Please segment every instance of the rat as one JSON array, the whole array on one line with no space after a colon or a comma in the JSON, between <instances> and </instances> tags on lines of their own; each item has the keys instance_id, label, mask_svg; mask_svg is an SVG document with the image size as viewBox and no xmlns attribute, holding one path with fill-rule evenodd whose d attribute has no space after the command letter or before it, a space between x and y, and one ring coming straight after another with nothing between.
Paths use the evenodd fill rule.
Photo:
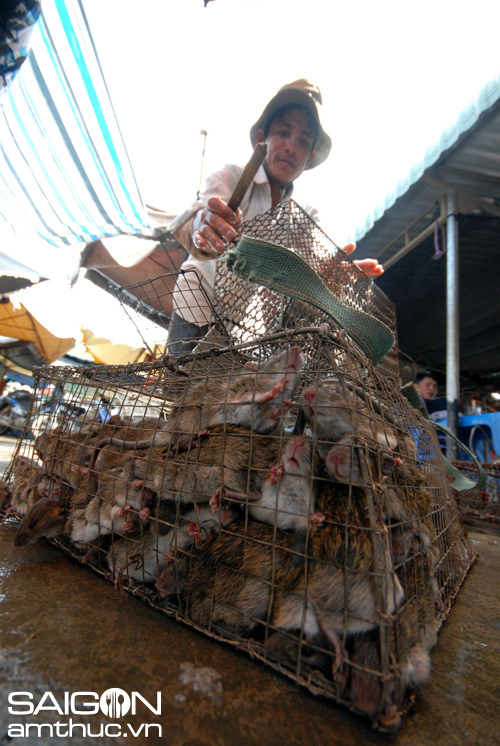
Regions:
<instances>
[{"instance_id":1,"label":"rat","mask_svg":"<svg viewBox=\"0 0 500 746\"><path fill-rule=\"evenodd\" d=\"M208 506L201 506L187 511L179 515L177 525L164 533L151 530L143 535L141 539L128 538L115 541L109 551L107 557L109 566L115 576L115 582L120 582L122 575L136 582L145 583L153 583L177 551L199 542L205 543L213 538L222 526L228 525L234 517L234 511L230 508L224 508L220 513L220 523L213 515Z\"/></svg>"},{"instance_id":2,"label":"rat","mask_svg":"<svg viewBox=\"0 0 500 746\"><path fill-rule=\"evenodd\" d=\"M350 674L350 693L352 701L357 709L387 728L397 727L400 718L398 714L404 708L407 689L419 686L427 681L430 675L431 664L429 650L436 643L438 622L435 608L431 566L426 557L419 553L408 562L404 572L398 571L406 599L398 611L392 626L392 635L389 641L391 651L390 676L382 670L379 630L371 630L367 632L348 636L346 642Z\"/></svg>"},{"instance_id":3,"label":"rat","mask_svg":"<svg viewBox=\"0 0 500 746\"><path fill-rule=\"evenodd\" d=\"M272 356L254 370L242 369L212 380L204 379L188 385L181 401L173 406L164 428L152 437L141 441L119 441L113 438L111 443L128 448L142 448L177 444L179 449L185 448L198 433L224 423L243 427L256 433L267 434L278 432L284 414L291 408L291 401L300 380L300 372L305 361L299 347L295 346Z\"/></svg>"},{"instance_id":4,"label":"rat","mask_svg":"<svg viewBox=\"0 0 500 746\"><path fill-rule=\"evenodd\" d=\"M280 438L276 436L265 436L252 433L246 428L222 424L214 427L199 437L188 450L172 459L168 446L150 448L134 458L135 485L147 487L156 492L164 499L182 502L208 502L213 496L212 507L217 510L217 497L221 495L238 500L254 500L259 498L262 483L267 477L273 463L278 460L280 453Z\"/></svg>"},{"instance_id":5,"label":"rat","mask_svg":"<svg viewBox=\"0 0 500 746\"><path fill-rule=\"evenodd\" d=\"M70 486L77 488L80 481L80 472L77 467L85 468L89 466L95 451L95 445L89 445L88 438L90 431L86 430L76 433L70 433L59 428L55 428L54 430L40 433L36 438L34 446L48 473L57 477Z\"/></svg>"},{"instance_id":6,"label":"rat","mask_svg":"<svg viewBox=\"0 0 500 746\"><path fill-rule=\"evenodd\" d=\"M328 451L325 457L325 467L329 476L336 481L346 484L370 487L381 496L381 518L389 524L398 524L393 530L393 555L396 561L403 559L410 543L418 541L424 552L428 550L435 536L431 515L433 508L433 496L428 487L425 476L411 460L402 460L375 442L345 434ZM360 453L365 462L365 467L361 468Z\"/></svg>"},{"instance_id":7,"label":"rat","mask_svg":"<svg viewBox=\"0 0 500 746\"><path fill-rule=\"evenodd\" d=\"M14 546L23 546L36 541L42 537L61 535L66 531L66 508L64 502L60 502L51 498L44 497L37 501L27 512L21 521L17 529L14 539Z\"/></svg>"},{"instance_id":8,"label":"rat","mask_svg":"<svg viewBox=\"0 0 500 746\"><path fill-rule=\"evenodd\" d=\"M295 675L310 678L312 671L320 671L324 676L329 676L332 670L331 653L302 635L281 631L271 633L263 643L263 651L266 656L286 666L291 667Z\"/></svg>"},{"instance_id":9,"label":"rat","mask_svg":"<svg viewBox=\"0 0 500 746\"><path fill-rule=\"evenodd\" d=\"M130 460L126 465L109 470L98 475L98 488L96 496L89 502L85 510L85 518L87 522L84 533L84 541L89 544L100 536L115 532L123 532L132 533L139 525L139 518L140 512L144 506L143 502L142 487L135 487L129 480L131 472L132 463Z\"/></svg>"},{"instance_id":10,"label":"rat","mask_svg":"<svg viewBox=\"0 0 500 746\"><path fill-rule=\"evenodd\" d=\"M339 671L344 653L339 636L373 629L379 622L380 614L392 614L400 605L404 596L401 584L393 569L388 543L384 549L384 570L386 593L380 609L376 580L377 574L373 541L366 522L363 491L346 488L340 489L331 484L324 483L317 506L326 518L323 524L312 528L310 534L311 560L308 564L308 572L301 575L295 587L280 595L273 618L273 625L286 631L301 632L310 640L326 643L334 652L333 674Z\"/></svg>"},{"instance_id":11,"label":"rat","mask_svg":"<svg viewBox=\"0 0 500 746\"><path fill-rule=\"evenodd\" d=\"M119 431L115 430L103 431L99 440L98 447L102 448L106 446L113 445L123 450L123 443L134 444L145 441L148 442L153 441L158 432L166 428L166 420L161 417L151 417L137 418L129 417L121 419Z\"/></svg>"},{"instance_id":12,"label":"rat","mask_svg":"<svg viewBox=\"0 0 500 746\"><path fill-rule=\"evenodd\" d=\"M379 414L370 410L366 403L338 379L330 379L320 379L303 390L298 402L302 415L318 442L317 446L323 456L327 448L326 444L330 444L336 442L346 434L351 434L368 438L375 441L381 446L391 451L398 450L398 439L395 431L395 427Z\"/></svg>"},{"instance_id":13,"label":"rat","mask_svg":"<svg viewBox=\"0 0 500 746\"><path fill-rule=\"evenodd\" d=\"M0 510L6 510L10 502L12 495L10 487L7 481L0 480Z\"/></svg>"},{"instance_id":14,"label":"rat","mask_svg":"<svg viewBox=\"0 0 500 746\"><path fill-rule=\"evenodd\" d=\"M325 519L322 514L314 510L316 488L314 480L314 452L311 442L303 436L291 435L283 444L283 452L278 464L273 464L269 476L261 483L261 497L249 503L249 513L254 519L277 526L280 530L292 529L305 530L310 523L320 523Z\"/></svg>"},{"instance_id":15,"label":"rat","mask_svg":"<svg viewBox=\"0 0 500 746\"><path fill-rule=\"evenodd\" d=\"M12 489L12 494L10 504L7 513L15 515L19 517L24 517L29 510L44 494L45 490L51 482L51 481L41 467L32 463L29 468L23 469L23 475L15 478Z\"/></svg>"},{"instance_id":16,"label":"rat","mask_svg":"<svg viewBox=\"0 0 500 746\"><path fill-rule=\"evenodd\" d=\"M297 558L292 550L294 533L279 531L263 523L239 519L233 522L225 532L218 535L204 550L178 557L165 569L158 579L157 586L163 596L175 593L184 595L186 600L186 615L194 622L205 628L211 628L212 624L240 635L250 633L255 627L268 619L272 602L274 583L279 584L294 567Z\"/></svg>"}]
</instances>

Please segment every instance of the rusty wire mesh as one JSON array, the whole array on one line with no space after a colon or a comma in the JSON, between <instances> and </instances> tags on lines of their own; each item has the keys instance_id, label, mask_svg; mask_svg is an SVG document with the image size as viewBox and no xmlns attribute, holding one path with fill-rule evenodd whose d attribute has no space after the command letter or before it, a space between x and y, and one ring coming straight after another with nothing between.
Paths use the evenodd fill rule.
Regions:
<instances>
[{"instance_id":1,"label":"rusty wire mesh","mask_svg":"<svg viewBox=\"0 0 500 746\"><path fill-rule=\"evenodd\" d=\"M459 510L465 522L483 530L500 531L500 463L482 463L486 476L486 485L481 489L463 490L457 497L457 502ZM466 476L473 479L477 479L477 469L472 461L454 461L453 464Z\"/></svg>"},{"instance_id":2,"label":"rusty wire mesh","mask_svg":"<svg viewBox=\"0 0 500 746\"><path fill-rule=\"evenodd\" d=\"M309 325L293 330L279 330L259 338L147 364L38 369L29 425L9 467L6 508L22 520L14 540L21 546L41 536L51 536L65 551L164 612L246 651L301 684L372 719L375 726L388 731L396 729L417 688L429 675L431 647L474 558L443 466L434 431L406 401L388 377L370 364L360 350L339 330ZM43 413L42 393L48 385L64 387L67 407L59 413ZM103 394L113 415L103 424L97 416Z\"/></svg>"},{"instance_id":3,"label":"rusty wire mesh","mask_svg":"<svg viewBox=\"0 0 500 746\"><path fill-rule=\"evenodd\" d=\"M348 306L371 315L384 323L394 334L397 343L378 366L380 371L398 380L397 338L395 306L385 295L322 230L296 202L287 201L243 224L238 235L228 248L234 247L242 235L264 239L294 250L316 271L333 295ZM214 298L210 297L202 282L198 304L204 308L207 321L211 318L213 328L210 338L210 345L238 344L262 338L285 329L318 326L325 322L332 324L332 320L311 306L237 277L226 265L223 258L217 262ZM138 330L152 357L156 358L167 350L167 329L171 320L176 274L170 273L120 289L116 293L125 311L130 307L144 315L144 322ZM190 291L176 293L177 310L181 317L188 316L194 302ZM181 270L188 287L200 285L200 278L196 270Z\"/></svg>"}]
</instances>

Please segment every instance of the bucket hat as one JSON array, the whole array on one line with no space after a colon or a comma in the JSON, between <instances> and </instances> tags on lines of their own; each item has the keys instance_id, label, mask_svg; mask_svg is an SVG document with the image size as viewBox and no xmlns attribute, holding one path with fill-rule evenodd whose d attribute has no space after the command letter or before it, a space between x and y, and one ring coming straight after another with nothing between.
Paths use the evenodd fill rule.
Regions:
<instances>
[{"instance_id":1,"label":"bucket hat","mask_svg":"<svg viewBox=\"0 0 500 746\"><path fill-rule=\"evenodd\" d=\"M290 105L304 106L311 112L317 125L317 135L314 146L314 157L307 167L307 170L314 168L324 162L328 156L331 148L331 139L323 129L320 120L318 109L318 105L322 105L322 96L319 88L304 78L302 78L283 86L267 104L259 118L250 129L250 137L253 148L255 148L257 132L261 128L265 130L268 123L282 107Z\"/></svg>"}]
</instances>

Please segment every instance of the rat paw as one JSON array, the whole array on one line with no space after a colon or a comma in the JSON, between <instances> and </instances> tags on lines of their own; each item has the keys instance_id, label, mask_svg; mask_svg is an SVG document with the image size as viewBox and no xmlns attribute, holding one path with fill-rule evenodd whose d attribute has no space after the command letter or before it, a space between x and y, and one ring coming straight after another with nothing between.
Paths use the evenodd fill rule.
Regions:
<instances>
[{"instance_id":1,"label":"rat paw","mask_svg":"<svg viewBox=\"0 0 500 746\"><path fill-rule=\"evenodd\" d=\"M326 520L326 516L321 512L320 511L316 511L316 512L312 514L310 520L313 525L319 525L317 526L323 525L324 521Z\"/></svg>"}]
</instances>

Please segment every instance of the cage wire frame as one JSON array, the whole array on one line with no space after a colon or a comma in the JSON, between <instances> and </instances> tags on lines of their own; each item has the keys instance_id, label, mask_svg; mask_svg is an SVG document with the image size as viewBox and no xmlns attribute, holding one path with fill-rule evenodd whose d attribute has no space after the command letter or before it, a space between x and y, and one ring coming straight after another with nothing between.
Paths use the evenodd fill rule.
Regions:
<instances>
[{"instance_id":1,"label":"cage wire frame","mask_svg":"<svg viewBox=\"0 0 500 746\"><path fill-rule=\"evenodd\" d=\"M500 532L500 463L481 463L487 479L484 487L461 491L457 497L458 508L465 523L485 531ZM477 479L477 469L474 463L470 461L454 461L451 463L466 476L472 479Z\"/></svg>"},{"instance_id":2,"label":"cage wire frame","mask_svg":"<svg viewBox=\"0 0 500 746\"><path fill-rule=\"evenodd\" d=\"M204 307L204 316L211 327L206 344L224 347L267 337L284 329L319 326L323 323L332 324L332 319L309 304L293 300L287 296L239 278L227 268L223 256L217 261L214 297L210 297L199 274L193 269L170 273L121 288L108 284L108 290L117 297L128 316L127 305L148 318L142 329L135 326L151 356L155 359L168 350L165 330L172 315L175 281L179 275L184 275L186 287L199 286L199 299L194 298L189 290L185 295L178 290L176 297L177 311L182 318L184 310L188 317L190 308L198 303ZM397 381L399 376L395 306L385 295L328 236L297 202L291 200L282 203L265 213L243 223L235 239L228 246L228 252L236 246L242 235L267 240L292 249L314 269L333 295L349 307L373 316L386 325L394 335L395 344L379 364L378 369ZM150 343L155 334L155 344Z\"/></svg>"},{"instance_id":3,"label":"cage wire frame","mask_svg":"<svg viewBox=\"0 0 500 746\"><path fill-rule=\"evenodd\" d=\"M44 367L36 370L30 421L36 419L47 384L64 386L68 404L86 402L87 410L80 420L69 405L55 429L29 433L19 443L6 476L11 486L10 511L20 518L39 508L47 535L66 552L156 608L214 638L238 647L305 687L371 719L378 729L394 733L428 672L430 650L474 559L443 464L435 431L405 400L389 378L342 332L325 324L278 331L251 341L240 341L172 358L125 366ZM96 406L104 392L120 413L101 424ZM349 424L345 433L326 434L318 410L327 418ZM23 530L21 521L16 540L27 542L40 530ZM272 495L270 504L251 502L258 492ZM293 510L285 509L280 493L295 500ZM246 426L234 424L234 412L244 412Z\"/></svg>"}]
</instances>

